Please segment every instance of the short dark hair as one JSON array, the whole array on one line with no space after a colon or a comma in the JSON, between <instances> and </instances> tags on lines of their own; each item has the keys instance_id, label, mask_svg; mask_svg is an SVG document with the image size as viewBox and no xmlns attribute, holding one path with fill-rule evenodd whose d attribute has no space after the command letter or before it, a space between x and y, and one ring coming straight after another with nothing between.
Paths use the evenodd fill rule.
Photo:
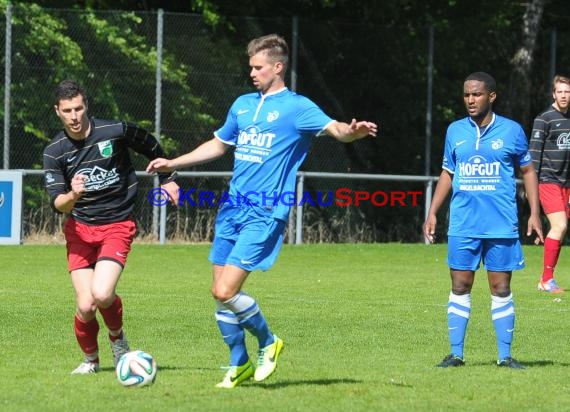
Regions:
<instances>
[{"instance_id":1,"label":"short dark hair","mask_svg":"<svg viewBox=\"0 0 570 412\"><path fill-rule=\"evenodd\" d=\"M55 93L55 105L58 105L61 100L68 100L80 95L82 96L85 103L87 102L87 96L85 91L83 87L73 80L68 79L60 82L57 87Z\"/></svg>"},{"instance_id":2,"label":"short dark hair","mask_svg":"<svg viewBox=\"0 0 570 412\"><path fill-rule=\"evenodd\" d=\"M474 80L475 81L480 81L484 83L486 88L489 92L496 92L496 82L494 78L492 76L485 72L474 72L469 75L465 80L465 82Z\"/></svg>"}]
</instances>

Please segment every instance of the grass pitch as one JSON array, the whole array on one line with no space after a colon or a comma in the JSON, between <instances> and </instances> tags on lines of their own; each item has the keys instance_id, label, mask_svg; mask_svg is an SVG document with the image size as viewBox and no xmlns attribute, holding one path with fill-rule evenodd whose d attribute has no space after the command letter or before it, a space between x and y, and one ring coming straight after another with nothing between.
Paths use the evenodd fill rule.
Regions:
<instances>
[{"instance_id":1,"label":"grass pitch","mask_svg":"<svg viewBox=\"0 0 570 412\"><path fill-rule=\"evenodd\" d=\"M135 245L118 288L124 303L125 327L132 349L142 349L154 355L159 367L156 384L146 388L123 388L116 380L104 327L99 337L102 373L86 376L69 375L82 359L73 332L74 295L66 269L64 246L5 246L0 248L0 410L5 411L166 411L452 411L509 411L570 410L568 333L565 327L570 310L568 298L537 292L536 285L542 264L542 247L525 247L528 268L514 273L512 285L517 317L513 356L528 366L527 371L504 370L496 367L496 344L490 316L490 299L485 272L477 272L465 352L466 367L442 370L434 367L449 351L447 339L446 306L450 283L446 260L446 245L400 244L313 245L285 246L273 270L252 273L244 289L256 298L274 332L286 341L277 372L264 383L247 382L231 391L213 388L223 375L229 357L213 318L214 306L209 294L210 278L209 245ZM568 271L569 250L563 249L558 270L559 284L570 286ZM248 335L248 347L255 360L256 342Z\"/></svg>"}]
</instances>

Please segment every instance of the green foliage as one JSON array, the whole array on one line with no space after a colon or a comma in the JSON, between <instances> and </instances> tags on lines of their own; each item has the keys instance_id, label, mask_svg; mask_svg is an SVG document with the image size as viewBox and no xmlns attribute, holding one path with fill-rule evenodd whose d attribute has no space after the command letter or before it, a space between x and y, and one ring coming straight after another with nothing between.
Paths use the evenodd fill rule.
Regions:
<instances>
[{"instance_id":1,"label":"green foliage","mask_svg":"<svg viewBox=\"0 0 570 412\"><path fill-rule=\"evenodd\" d=\"M42 56L47 64L54 67L80 67L83 61L83 55L81 50L73 40L63 33L68 28L65 22L50 15L44 12L42 8L34 4L23 4L18 6L19 10L14 15L13 25L18 25L25 26L30 29L23 42L30 52Z\"/></svg>"},{"instance_id":2,"label":"green foliage","mask_svg":"<svg viewBox=\"0 0 570 412\"><path fill-rule=\"evenodd\" d=\"M0 401L5 412L85 410L86 399L97 400L89 404L89 411L106 411L120 404L122 409L132 411L239 411L266 410L293 411L489 411L570 410L570 399L552 394L567 390L566 366L570 361L561 327L570 312L569 300L563 295L558 303L550 295L535 291L543 248L524 247L528 268L514 273L512 285L517 317L513 356L529 367L524 372L496 368L496 344L490 316L490 298L485 273L479 271L472 294L473 306L466 343L466 367L446 371L433 367L448 353L446 309L450 283L445 261L446 245L429 246L398 244L285 246L275 267L266 273L253 272L244 289L257 300L273 331L283 338L286 346L274 376L261 383L249 381L232 391L213 388L226 372L219 368L228 363L228 352L214 321L214 306L209 291L211 265L207 260L209 245L176 245L158 246L135 244L117 290L124 303L125 328L132 347L150 352L158 362L157 382L149 388L127 389L117 384L102 319L99 339L102 373L89 376L72 376L68 373L82 360L73 331L74 295L66 269L64 245L2 247L0 306L3 322L0 332ZM248 333L247 342L250 354L255 360L256 342ZM561 260L561 274L570 267ZM537 382L549 382L547 392ZM560 277L563 286L569 280Z\"/></svg>"},{"instance_id":3,"label":"green foliage","mask_svg":"<svg viewBox=\"0 0 570 412\"><path fill-rule=\"evenodd\" d=\"M14 71L12 89L12 124L22 127L23 132L45 142L60 126L53 112L51 91L56 83L66 78L74 78L86 85L92 107L105 109L92 115L119 118L151 125L154 119L154 101L157 51L145 30L142 17L130 12L104 14L92 12L74 12L69 10L65 13L51 9L45 9L34 3L15 3L13 7L12 63ZM179 120L191 119L211 124L212 116L199 110L203 102L202 98L192 95L188 81L189 67L180 63L174 53L164 49L161 68L164 85L177 89L176 95L168 96L171 106L167 106L166 118L172 109L173 116ZM146 93L138 98L149 103L148 117L141 117L140 104L131 98L127 99L121 93L127 85ZM126 77L113 75L114 71L138 73L137 76ZM106 57L107 63L104 68L100 68L102 55ZM42 72L32 71L37 67L50 68ZM2 0L0 6L4 12L8 3Z\"/></svg>"},{"instance_id":4,"label":"green foliage","mask_svg":"<svg viewBox=\"0 0 570 412\"><path fill-rule=\"evenodd\" d=\"M107 9L149 10L165 8L162 103L160 134L169 156L181 155L206 140L221 123L234 97L251 90L244 48L250 38L273 31L284 35L291 43L292 16L299 16L297 91L318 103L332 117L345 121L353 117L375 121L380 125L378 138L343 146L326 138L317 139L302 170L424 175L426 138L427 33L429 25L434 25L434 68L431 158L428 174L438 175L446 127L452 121L465 115L460 91L465 75L475 70L489 70L498 80L497 112L502 113L507 99L511 72L510 61L519 44L525 3L492 1L344 0L278 2L269 0L171 2L118 0L60 1L58 5L68 10L41 8L54 6L49 0L39 0L33 3L14 3L13 64L11 92L11 152L18 161L10 166L23 169L40 165L42 148L61 126L53 113L51 89L57 81L71 76L85 83L90 95L90 113L98 117L121 118L139 123L149 130L155 131L156 53L156 13L103 11ZM559 30L556 60L559 70L569 67L567 19L566 0L547 1L533 76L532 111L537 113L550 102L550 28ZM400 231L408 233L422 214L421 207L408 210L373 208L359 211L371 232L401 240ZM230 155L201 167L196 170L230 170ZM376 183L353 182L355 189L378 190ZM380 189L406 190L407 185L381 185ZM202 16L167 11L199 12ZM145 159L135 163L140 171ZM314 190L322 188L319 181L314 183ZM3 11L8 1L0 0ZM180 220L191 218L180 213Z\"/></svg>"},{"instance_id":5,"label":"green foliage","mask_svg":"<svg viewBox=\"0 0 570 412\"><path fill-rule=\"evenodd\" d=\"M157 48L153 46L155 33L149 30L149 21L132 12L97 13L90 11L45 9L35 3L14 3L12 12L11 61L12 65L11 102L11 152L16 154L20 168L31 168L42 164L41 154L45 145L62 126L54 113L52 92L57 82L67 78L74 78L85 85L89 96L90 114L98 117L122 119L138 123L150 131L154 131ZM184 65L170 49L164 49L161 64L164 99L168 104L163 106L162 118L168 123L176 123L182 129L194 129L196 124L202 124L209 128L215 122L212 115L202 110L204 99L193 94L188 81L190 67ZM180 143L163 128L162 135L168 153L172 154ZM3 14L8 4L5 0L1 0L0 7ZM34 189L30 188L30 198L36 198ZM37 203L31 199L30 205ZM137 92L135 99L132 90Z\"/></svg>"},{"instance_id":6,"label":"green foliage","mask_svg":"<svg viewBox=\"0 0 570 412\"><path fill-rule=\"evenodd\" d=\"M45 205L49 204L49 197L45 190L42 186L34 185L25 185L23 189L24 193L25 201L25 207L32 209L38 209Z\"/></svg>"},{"instance_id":7,"label":"green foliage","mask_svg":"<svg viewBox=\"0 0 570 412\"><path fill-rule=\"evenodd\" d=\"M195 0L192 6L194 11L200 12L203 16L206 23L214 27L218 26L223 19L218 10L219 10L215 3L211 1L207 0Z\"/></svg>"}]
</instances>

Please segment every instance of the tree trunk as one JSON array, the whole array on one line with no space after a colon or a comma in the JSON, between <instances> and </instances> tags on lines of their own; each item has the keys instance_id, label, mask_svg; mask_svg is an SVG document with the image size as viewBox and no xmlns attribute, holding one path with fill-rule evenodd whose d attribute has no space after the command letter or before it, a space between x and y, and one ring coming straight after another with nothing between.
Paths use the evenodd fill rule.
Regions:
<instances>
[{"instance_id":1,"label":"tree trunk","mask_svg":"<svg viewBox=\"0 0 570 412\"><path fill-rule=\"evenodd\" d=\"M530 76L536 46L536 42L540 26L544 8L545 0L530 0L527 4L523 18L521 46L516 51L511 61L512 69L509 85L508 99L506 103L507 110L505 114L521 123L526 131L531 124L533 117L531 117L530 108L530 89L531 85Z\"/></svg>"}]
</instances>

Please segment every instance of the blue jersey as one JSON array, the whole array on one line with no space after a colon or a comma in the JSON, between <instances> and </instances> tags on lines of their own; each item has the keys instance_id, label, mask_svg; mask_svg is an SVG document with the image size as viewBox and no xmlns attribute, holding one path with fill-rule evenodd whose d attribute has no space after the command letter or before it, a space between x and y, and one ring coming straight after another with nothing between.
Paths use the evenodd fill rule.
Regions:
<instances>
[{"instance_id":1,"label":"blue jersey","mask_svg":"<svg viewBox=\"0 0 570 412\"><path fill-rule=\"evenodd\" d=\"M284 88L281 90L263 95L259 92L247 94L238 97L229 110L225 124L213 134L224 143L235 147L234 156L234 171L229 190L230 202L243 204L245 198L249 204L262 206L273 211L274 218L286 220L292 203L291 196L295 191L296 173L308 153L313 137L322 133L333 120L309 99Z\"/></svg>"},{"instance_id":2,"label":"blue jersey","mask_svg":"<svg viewBox=\"0 0 570 412\"><path fill-rule=\"evenodd\" d=\"M530 164L532 160L528 150L528 143L524 132L519 124L507 118L493 114L492 121L486 127L480 128L468 117L451 123L447 131L442 168L453 174L448 235L479 238L519 238L516 196L516 168Z\"/></svg>"}]
</instances>

